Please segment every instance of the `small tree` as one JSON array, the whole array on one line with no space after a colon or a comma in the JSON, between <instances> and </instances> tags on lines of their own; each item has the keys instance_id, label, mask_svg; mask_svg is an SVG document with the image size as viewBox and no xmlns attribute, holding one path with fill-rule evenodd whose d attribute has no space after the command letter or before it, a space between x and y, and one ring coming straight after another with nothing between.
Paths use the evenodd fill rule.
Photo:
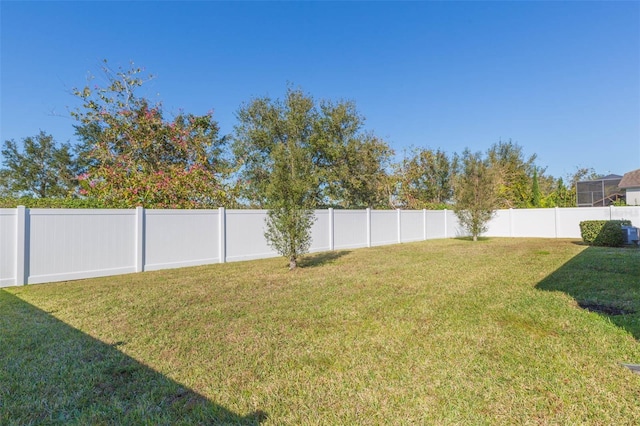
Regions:
<instances>
[{"instance_id":1,"label":"small tree","mask_svg":"<svg viewBox=\"0 0 640 426\"><path fill-rule=\"evenodd\" d=\"M295 119L289 128L291 133L286 143L278 144L272 150L273 168L266 191L266 195L269 202L269 209L266 221L265 237L270 245L280 254L289 259L289 269L293 271L297 266L299 257L308 252L311 241L311 227L315 219L312 208L313 202L312 181L313 177L310 173L311 163L307 157L305 150L297 142L300 135L295 135Z\"/></svg>"},{"instance_id":2,"label":"small tree","mask_svg":"<svg viewBox=\"0 0 640 426\"><path fill-rule=\"evenodd\" d=\"M289 259L289 270L297 269L299 258L310 250L311 239L311 235L309 231L315 220L313 210L291 207L274 207L267 212L265 237L269 245L281 255Z\"/></svg>"},{"instance_id":3,"label":"small tree","mask_svg":"<svg viewBox=\"0 0 640 426\"><path fill-rule=\"evenodd\" d=\"M482 159L482 153L473 154L467 149L462 153L461 164L461 170L456 179L454 199L454 211L462 226L471 234L473 241L477 241L477 237L487 230L487 224L494 214L498 204L495 178L488 161Z\"/></svg>"},{"instance_id":4,"label":"small tree","mask_svg":"<svg viewBox=\"0 0 640 426\"><path fill-rule=\"evenodd\" d=\"M562 178L557 178L556 185L554 193L554 198L555 206L562 207L573 207L576 205L576 201L575 186L572 191L572 189L566 187Z\"/></svg>"}]
</instances>

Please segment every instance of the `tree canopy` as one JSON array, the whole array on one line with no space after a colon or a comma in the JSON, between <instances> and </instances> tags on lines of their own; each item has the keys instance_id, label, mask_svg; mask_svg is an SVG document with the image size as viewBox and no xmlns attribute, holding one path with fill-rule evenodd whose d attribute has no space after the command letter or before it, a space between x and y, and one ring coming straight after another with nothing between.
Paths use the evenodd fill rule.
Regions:
<instances>
[{"instance_id":1,"label":"tree canopy","mask_svg":"<svg viewBox=\"0 0 640 426\"><path fill-rule=\"evenodd\" d=\"M71 113L76 120L75 130L80 143L74 148L68 143L60 144L43 131L20 142L4 141L3 166L0 170L0 197L76 198L105 207L130 207L141 206L158 208L273 207L277 192L293 191L291 204L309 209L330 207L351 209L376 208L436 209L452 207L461 200L459 175L465 166L459 154L423 146L416 148L399 163L392 163L394 153L387 142L366 129L366 120L352 101L316 99L300 90L289 87L282 99L256 97L238 108L233 135L222 135L212 113L200 114L180 112L169 116L160 104L138 94L152 76L135 67L111 69L105 60L102 68L105 84L89 84L72 90L82 105ZM494 180L497 208L558 207L575 206L575 181L598 176L593 169L581 168L565 179L549 176L536 162L536 154L526 156L522 147L513 141L500 141L491 145L482 161ZM287 165L290 175L281 174L279 161ZM466 162L475 156L465 151Z\"/></svg>"},{"instance_id":2,"label":"tree canopy","mask_svg":"<svg viewBox=\"0 0 640 426\"><path fill-rule=\"evenodd\" d=\"M488 165L494 172L497 188L498 208L523 208L530 207L532 196L532 185L536 156L535 154L525 158L522 147L516 143L510 141L501 141L491 146L487 152Z\"/></svg>"},{"instance_id":3,"label":"tree canopy","mask_svg":"<svg viewBox=\"0 0 640 426\"><path fill-rule=\"evenodd\" d=\"M397 168L396 174L398 183L398 201L400 206L410 209L438 208L452 201L454 190L453 184L458 165L458 156L454 155L451 159L442 149L434 150L426 148L419 148L414 150L410 158L405 158Z\"/></svg>"},{"instance_id":4,"label":"tree canopy","mask_svg":"<svg viewBox=\"0 0 640 426\"><path fill-rule=\"evenodd\" d=\"M74 187L77 173L76 165L70 144L58 144L50 134L41 131L37 135L23 138L21 146L13 140L6 140L1 151L3 158L3 166L0 170L0 194L10 197L32 196L37 198L60 197L67 196Z\"/></svg>"},{"instance_id":5,"label":"tree canopy","mask_svg":"<svg viewBox=\"0 0 640 426\"><path fill-rule=\"evenodd\" d=\"M284 100L273 100L267 97L255 99L238 110L233 148L237 164L240 168L238 177L239 191L245 203L251 206L262 207L268 205L268 188L275 164L274 149L278 146L287 144L294 133L297 137L297 145L304 153L307 163L307 173L304 178L309 187L309 199L312 207L329 207L358 208L383 206L388 204L389 192L387 169L392 153L387 143L374 135L363 130L364 119L357 111L354 104L348 101L334 102L325 100L318 102L300 90L289 88Z\"/></svg>"},{"instance_id":6,"label":"tree canopy","mask_svg":"<svg viewBox=\"0 0 640 426\"><path fill-rule=\"evenodd\" d=\"M349 101L333 102L324 100L320 104L319 114L315 124L314 147L317 156L315 160L322 190L319 204L344 208L366 208L385 207L389 206L390 190L390 183L387 171L393 152L387 143L372 133L363 131L365 119L357 110L355 104Z\"/></svg>"},{"instance_id":7,"label":"tree canopy","mask_svg":"<svg viewBox=\"0 0 640 426\"><path fill-rule=\"evenodd\" d=\"M74 89L74 94L82 100L82 107L72 113L79 123L76 127L77 134L83 141L81 155L86 171L78 177L80 184L79 195L98 198L113 207L132 207L140 205L146 207L179 208L215 207L228 204L228 195L223 184L229 166L222 156L224 141L218 134L219 128L211 114L199 115L181 113L170 120L164 119L161 105L152 103L144 97L138 97L135 92L145 81L139 68L114 71L105 65L103 70L108 82L105 87Z\"/></svg>"}]
</instances>

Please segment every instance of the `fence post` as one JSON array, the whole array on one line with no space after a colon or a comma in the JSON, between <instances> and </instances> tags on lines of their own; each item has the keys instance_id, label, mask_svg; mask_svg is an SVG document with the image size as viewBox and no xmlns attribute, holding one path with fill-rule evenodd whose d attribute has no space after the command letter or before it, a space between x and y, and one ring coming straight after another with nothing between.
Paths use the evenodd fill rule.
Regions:
<instances>
[{"instance_id":1,"label":"fence post","mask_svg":"<svg viewBox=\"0 0 640 426\"><path fill-rule=\"evenodd\" d=\"M219 240L218 244L219 254L219 263L226 263L226 210L223 206L218 209L219 216L218 219L218 226Z\"/></svg>"},{"instance_id":2,"label":"fence post","mask_svg":"<svg viewBox=\"0 0 640 426\"><path fill-rule=\"evenodd\" d=\"M445 209L443 210L444 216L444 236L445 240L448 236L447 225L447 209Z\"/></svg>"},{"instance_id":3,"label":"fence post","mask_svg":"<svg viewBox=\"0 0 640 426\"><path fill-rule=\"evenodd\" d=\"M366 208L366 229L367 227L366 236L366 240L367 247L371 247L372 224L371 219L371 210L370 208Z\"/></svg>"},{"instance_id":4,"label":"fence post","mask_svg":"<svg viewBox=\"0 0 640 426\"><path fill-rule=\"evenodd\" d=\"M332 251L335 249L334 234L334 211L333 207L328 209L329 229L329 250Z\"/></svg>"},{"instance_id":5,"label":"fence post","mask_svg":"<svg viewBox=\"0 0 640 426\"><path fill-rule=\"evenodd\" d=\"M401 230L401 209L398 208L397 211L397 239L398 243L401 243L402 241Z\"/></svg>"},{"instance_id":6,"label":"fence post","mask_svg":"<svg viewBox=\"0 0 640 426\"><path fill-rule=\"evenodd\" d=\"M509 208L509 237L513 237L513 208Z\"/></svg>"},{"instance_id":7,"label":"fence post","mask_svg":"<svg viewBox=\"0 0 640 426\"><path fill-rule=\"evenodd\" d=\"M28 271L29 247L28 243L29 239L28 233L29 231L28 227L29 223L28 218L28 210L23 206L17 206L16 235L16 280L15 285L23 285L27 284L29 273Z\"/></svg>"},{"instance_id":8,"label":"fence post","mask_svg":"<svg viewBox=\"0 0 640 426\"><path fill-rule=\"evenodd\" d=\"M423 209L423 240L427 240L427 210L425 209Z\"/></svg>"},{"instance_id":9,"label":"fence post","mask_svg":"<svg viewBox=\"0 0 640 426\"><path fill-rule=\"evenodd\" d=\"M555 210L555 238L557 239L559 235L559 209L556 205Z\"/></svg>"},{"instance_id":10,"label":"fence post","mask_svg":"<svg viewBox=\"0 0 640 426\"><path fill-rule=\"evenodd\" d=\"M135 251L135 271L140 272L144 271L144 266L145 258L144 254L145 250L145 212L144 207L138 206L135 210L135 218L136 222L135 229L136 234L135 243L136 244Z\"/></svg>"}]
</instances>

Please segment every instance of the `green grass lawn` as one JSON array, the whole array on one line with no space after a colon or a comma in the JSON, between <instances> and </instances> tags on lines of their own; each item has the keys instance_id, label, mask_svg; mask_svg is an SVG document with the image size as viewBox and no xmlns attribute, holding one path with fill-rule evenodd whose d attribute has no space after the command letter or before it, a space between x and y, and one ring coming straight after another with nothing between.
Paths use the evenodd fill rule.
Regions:
<instances>
[{"instance_id":1,"label":"green grass lawn","mask_svg":"<svg viewBox=\"0 0 640 426\"><path fill-rule=\"evenodd\" d=\"M529 239L490 239L483 241L439 240L309 256L302 269L288 273L286 260L274 259L152 272L80 281L0 289L0 424L347 424L371 425L390 424L640 424L640 377L619 363L640 364L640 249L589 248L566 240Z\"/></svg>"}]
</instances>

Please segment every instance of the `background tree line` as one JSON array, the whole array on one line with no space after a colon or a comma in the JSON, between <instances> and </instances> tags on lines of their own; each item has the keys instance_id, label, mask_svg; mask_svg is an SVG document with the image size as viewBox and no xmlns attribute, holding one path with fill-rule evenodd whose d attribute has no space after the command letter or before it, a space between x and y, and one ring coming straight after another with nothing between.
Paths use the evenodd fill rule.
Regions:
<instances>
[{"instance_id":1,"label":"background tree line","mask_svg":"<svg viewBox=\"0 0 640 426\"><path fill-rule=\"evenodd\" d=\"M8 207L20 202L29 205L43 205L43 199L51 199L51 205L115 207L134 207L139 205L152 208L268 207L274 203L274 194L287 193L295 203L310 208L382 208L431 209L452 208L469 152L448 154L441 149L418 147L407 153L399 163L393 163L394 153L388 143L365 128L365 120L352 101L317 100L299 89L289 87L283 99L255 98L240 106L236 114L237 122L232 135L221 135L218 124L211 114L199 115L182 113L167 119L161 105L137 95L136 91L151 77L137 68L112 70L105 61L103 69L107 84L76 88L73 92L82 105L72 112L79 144L57 143L52 135L42 131L19 142L8 140L3 143L0 173L0 194L2 205ZM575 206L575 181L596 176L593 170L580 169L566 180L545 175L545 169L535 164L536 155L526 157L518 144L508 140L495 143L481 156L491 174L496 208Z\"/></svg>"}]
</instances>

